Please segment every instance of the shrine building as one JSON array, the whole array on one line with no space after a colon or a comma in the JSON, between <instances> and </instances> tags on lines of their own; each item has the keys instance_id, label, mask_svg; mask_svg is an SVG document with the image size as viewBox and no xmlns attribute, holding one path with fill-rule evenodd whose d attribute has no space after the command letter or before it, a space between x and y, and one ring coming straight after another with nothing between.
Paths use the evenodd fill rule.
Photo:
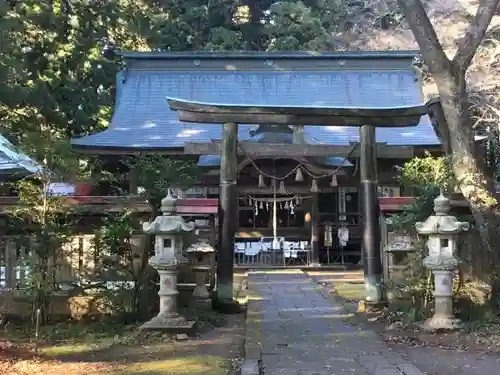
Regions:
<instances>
[{"instance_id":1,"label":"shrine building","mask_svg":"<svg viewBox=\"0 0 500 375\"><path fill-rule=\"evenodd\" d=\"M394 52L277 53L208 53L118 52L126 66L116 77L116 103L111 122L105 131L72 140L74 148L80 152L105 155L108 161L118 161L125 155L133 155L139 152L156 153L195 160L203 172L201 183L185 192L188 197L205 198L219 198L222 124L180 121L178 112L170 108L167 98L175 98L188 102L237 106L274 106L279 109L287 105L288 110L306 105L318 108L344 108L354 114L357 108L378 110L419 107L423 101L421 75L414 65L418 51ZM318 124L312 115L308 124L265 123L265 114L254 124L237 124L237 210L235 226L234 265L286 266L319 263L325 264L343 261L357 262L361 257L361 219L360 167L361 155L359 126L345 115L339 115L339 121L333 125ZM416 156L423 156L426 151L441 155L442 150L429 117L424 113L411 127L401 121L385 125L379 117L376 132L376 180L379 196L397 197L413 195L409 188L398 184L395 167ZM131 177L129 193L136 194L138 187ZM340 232L347 235L342 242L337 239Z\"/></svg>"}]
</instances>

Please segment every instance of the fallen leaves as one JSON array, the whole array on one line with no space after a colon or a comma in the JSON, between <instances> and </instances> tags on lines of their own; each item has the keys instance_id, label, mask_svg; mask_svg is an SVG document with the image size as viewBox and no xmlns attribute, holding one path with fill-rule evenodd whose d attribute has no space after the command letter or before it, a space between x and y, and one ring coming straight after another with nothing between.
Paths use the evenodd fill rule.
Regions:
<instances>
[{"instance_id":1,"label":"fallen leaves","mask_svg":"<svg viewBox=\"0 0 500 375\"><path fill-rule=\"evenodd\" d=\"M201 374L225 375L230 367L240 367L244 319L243 315L228 317L205 313L204 319L207 323L195 338L184 334L175 334L158 331L141 331L135 326L117 324L110 330L88 325L70 326L59 325L50 331L45 332L39 346L40 350L36 354L29 333L10 331L12 337L0 341L0 374L19 375L80 375L95 374L124 375L156 371L160 368L174 375Z\"/></svg>"}]
</instances>

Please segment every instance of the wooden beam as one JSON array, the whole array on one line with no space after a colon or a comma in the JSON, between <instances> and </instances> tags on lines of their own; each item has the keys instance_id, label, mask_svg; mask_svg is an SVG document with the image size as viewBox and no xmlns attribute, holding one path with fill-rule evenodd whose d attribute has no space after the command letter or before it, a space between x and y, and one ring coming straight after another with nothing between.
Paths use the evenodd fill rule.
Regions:
<instances>
[{"instance_id":1,"label":"wooden beam","mask_svg":"<svg viewBox=\"0 0 500 375\"><path fill-rule=\"evenodd\" d=\"M61 208L68 207L75 207L75 213L82 214L97 214L118 212L119 213L125 209L129 209L136 213L148 213L152 210L150 206L143 197L136 195L128 196L65 196L59 197L64 204ZM217 213L218 199L198 198L186 198L177 200L177 212L181 214L213 214ZM0 199L0 214L7 214L20 204L19 198L15 196L2 196Z\"/></svg>"},{"instance_id":2,"label":"wooden beam","mask_svg":"<svg viewBox=\"0 0 500 375\"><path fill-rule=\"evenodd\" d=\"M216 124L232 122L243 124L271 124L294 125L341 126L354 126L371 125L377 127L402 127L418 125L422 116L427 114L427 107L423 105L382 108L362 108L356 107L350 108L344 107L334 108L330 107L292 106L239 105L219 104L189 101L175 98L166 98L171 109L179 112L179 120L186 122L205 123L212 123Z\"/></svg>"},{"instance_id":3,"label":"wooden beam","mask_svg":"<svg viewBox=\"0 0 500 375\"><path fill-rule=\"evenodd\" d=\"M255 157L322 157L331 156L346 157L352 149L352 146L313 145L293 144L278 144L247 142L239 142L239 154ZM413 147L409 146L399 146L383 145L381 144L377 146L377 154L378 158L396 159L408 159L414 157ZM192 155L216 155L220 154L220 142L202 143L193 143L187 142L184 146L184 153ZM359 147L352 152L351 157L356 158L360 157Z\"/></svg>"},{"instance_id":4,"label":"wooden beam","mask_svg":"<svg viewBox=\"0 0 500 375\"><path fill-rule=\"evenodd\" d=\"M349 126L358 127L365 123L378 127L408 127L417 126L420 122L422 116L426 113L415 115L386 117L382 116L373 117L349 115L338 116L330 115L308 115L281 113L272 114L266 113L209 113L179 110L178 111L180 121L191 123L218 124L229 122L234 122L240 124L262 124L297 125L328 126Z\"/></svg>"},{"instance_id":5,"label":"wooden beam","mask_svg":"<svg viewBox=\"0 0 500 375\"><path fill-rule=\"evenodd\" d=\"M217 169L212 169L204 173L204 176L211 176L211 177L215 176L219 176L220 172L220 168L218 166ZM337 168L337 166L333 166L328 169L329 168L323 168L321 169L321 173L318 172L318 174L324 174L331 173L333 169ZM337 176L345 176L347 175L346 170L341 168L336 173ZM239 175L245 177L249 177L252 175L248 174L242 174L244 175ZM351 169L352 171L356 167L347 167L347 170ZM295 173L294 175L289 178L293 179L295 177Z\"/></svg>"},{"instance_id":6,"label":"wooden beam","mask_svg":"<svg viewBox=\"0 0 500 375\"><path fill-rule=\"evenodd\" d=\"M378 199L381 212L404 211L407 206L414 204L416 201L414 197L379 197Z\"/></svg>"},{"instance_id":7,"label":"wooden beam","mask_svg":"<svg viewBox=\"0 0 500 375\"><path fill-rule=\"evenodd\" d=\"M244 105L218 104L190 101L174 98L167 98L168 104L172 110L203 114L220 114L255 115L282 115L320 117L347 117L360 118L364 119L362 123L357 124L357 126L366 125L375 125L370 120L374 118L382 118L390 123L392 118L403 118L420 117L428 113L425 105L418 105L374 108L370 107L365 108L361 107L355 107L293 106ZM267 122L264 124L277 124L274 122ZM310 126L315 123L309 123Z\"/></svg>"},{"instance_id":8,"label":"wooden beam","mask_svg":"<svg viewBox=\"0 0 500 375\"><path fill-rule=\"evenodd\" d=\"M312 173L317 174L326 174L330 173L333 169L338 167L338 165L324 165L312 164L306 158L287 156L286 159L293 160L297 162L297 164L304 164L310 167ZM258 160L258 158L253 158L247 157L238 164L238 174L241 175L242 171L247 167L251 165L253 159ZM203 174L206 176L218 176L220 172L220 166L214 166ZM337 176L342 176L346 175L344 168L348 169L350 168L354 169L354 165L347 165L340 168L337 172Z\"/></svg>"},{"instance_id":9,"label":"wooden beam","mask_svg":"<svg viewBox=\"0 0 500 375\"><path fill-rule=\"evenodd\" d=\"M125 147L111 148L96 146L82 146L74 143L71 147L78 152L83 154L104 155L135 155L139 153L144 154L178 155L183 153L182 147L169 148L159 147L150 148L148 147L129 148Z\"/></svg>"},{"instance_id":10,"label":"wooden beam","mask_svg":"<svg viewBox=\"0 0 500 375\"><path fill-rule=\"evenodd\" d=\"M63 204L60 208L69 207L75 207L75 213L84 214L99 214L117 212L123 212L124 209L128 209L138 213L148 213L152 210L149 205L142 197L134 196L64 196L60 198ZM14 196L5 196L0 198L0 214L7 214L20 204L19 198Z\"/></svg>"},{"instance_id":11,"label":"wooden beam","mask_svg":"<svg viewBox=\"0 0 500 375\"><path fill-rule=\"evenodd\" d=\"M248 185L242 186L238 186L238 194L244 197L248 194L249 195L273 195L273 188L269 187L261 188L257 187L256 184L253 186ZM285 189L287 194L294 195L311 195L310 188L310 184L304 183L304 186L287 186L285 183ZM318 187L318 192L331 193L333 189L330 187Z\"/></svg>"}]
</instances>

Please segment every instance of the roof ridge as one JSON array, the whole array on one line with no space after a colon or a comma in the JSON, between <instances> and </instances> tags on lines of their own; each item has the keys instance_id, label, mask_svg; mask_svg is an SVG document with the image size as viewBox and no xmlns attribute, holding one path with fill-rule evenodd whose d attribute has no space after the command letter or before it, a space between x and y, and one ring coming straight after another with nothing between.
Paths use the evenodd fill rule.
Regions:
<instances>
[{"instance_id":1,"label":"roof ridge","mask_svg":"<svg viewBox=\"0 0 500 375\"><path fill-rule=\"evenodd\" d=\"M336 59L340 58L345 59L390 58L413 58L421 54L419 50L399 50L397 51L348 51L300 52L265 52L243 51L214 52L208 51L178 52L172 52L160 51L150 52L116 51L116 54L126 59L158 60L179 59L247 59L256 60L273 58L274 59Z\"/></svg>"}]
</instances>

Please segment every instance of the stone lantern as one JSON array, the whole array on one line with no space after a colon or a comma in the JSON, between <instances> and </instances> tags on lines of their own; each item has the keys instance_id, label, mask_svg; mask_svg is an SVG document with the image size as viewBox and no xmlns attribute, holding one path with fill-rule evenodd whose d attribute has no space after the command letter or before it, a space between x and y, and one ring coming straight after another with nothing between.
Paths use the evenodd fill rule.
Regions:
<instances>
[{"instance_id":1,"label":"stone lantern","mask_svg":"<svg viewBox=\"0 0 500 375\"><path fill-rule=\"evenodd\" d=\"M421 328L431 331L456 329L460 327L460 321L454 317L452 307L453 285L453 274L458 265L459 261L455 256L456 247L456 243L459 233L469 230L470 224L467 222L459 222L455 216L449 215L451 207L450 200L441 193L434 201L434 207L435 215L430 216L425 222L419 222L415 224L416 231L420 234L428 236L427 244L428 252L428 256L423 260L424 265L433 272L434 276L435 289L434 293L435 303L435 309L434 316L423 323Z\"/></svg>"},{"instance_id":2,"label":"stone lantern","mask_svg":"<svg viewBox=\"0 0 500 375\"><path fill-rule=\"evenodd\" d=\"M193 297L200 299L208 299L210 296L206 283L207 276L212 269L212 260L215 250L209 243L199 241L201 242L196 243L189 247L185 252L193 257L192 262L193 262L192 269L196 276L196 285L193 291Z\"/></svg>"},{"instance_id":3,"label":"stone lantern","mask_svg":"<svg viewBox=\"0 0 500 375\"><path fill-rule=\"evenodd\" d=\"M155 218L153 223L143 223L143 231L148 234L155 234L155 255L149 260L149 264L159 272L160 280L160 288L158 293L160 300L160 307L158 315L140 327L143 329L155 329L174 330L179 331L191 329L195 322L187 320L177 312L177 277L179 270L179 266L187 263L189 261L182 255L183 245L183 236L184 232L192 232L195 227L194 223L186 223L182 217L175 215L176 201L171 195L169 189L167 197L162 200L161 205L162 215Z\"/></svg>"}]
</instances>

